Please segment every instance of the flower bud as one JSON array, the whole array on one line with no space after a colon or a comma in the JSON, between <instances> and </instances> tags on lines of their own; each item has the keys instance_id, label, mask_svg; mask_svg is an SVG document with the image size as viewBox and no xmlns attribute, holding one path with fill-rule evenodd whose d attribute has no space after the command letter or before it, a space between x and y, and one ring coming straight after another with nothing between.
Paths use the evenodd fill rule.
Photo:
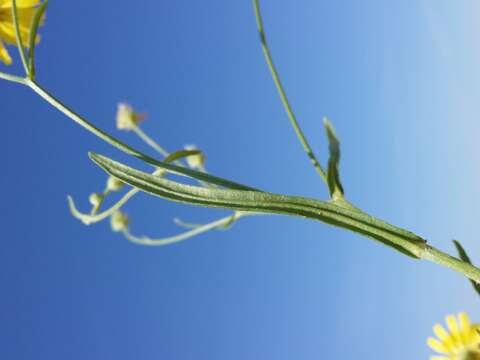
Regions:
<instances>
[{"instance_id":1,"label":"flower bud","mask_svg":"<svg viewBox=\"0 0 480 360\"><path fill-rule=\"evenodd\" d=\"M186 160L189 167L193 169L200 169L200 170L204 168L205 159L204 154L200 152L199 154L191 155L186 157ZM187 145L186 147L185 145L185 150L198 150L198 148L194 145Z\"/></svg>"},{"instance_id":2,"label":"flower bud","mask_svg":"<svg viewBox=\"0 0 480 360\"><path fill-rule=\"evenodd\" d=\"M117 109L116 121L117 129L124 130L128 131L133 129L138 126L138 123L145 118L145 114L139 114L134 112L133 108L129 104L123 103L119 103Z\"/></svg>"},{"instance_id":3,"label":"flower bud","mask_svg":"<svg viewBox=\"0 0 480 360\"><path fill-rule=\"evenodd\" d=\"M112 176L110 176L107 181L107 190L110 191L118 191L122 189L124 185L124 183L120 180Z\"/></svg>"},{"instance_id":4,"label":"flower bud","mask_svg":"<svg viewBox=\"0 0 480 360\"><path fill-rule=\"evenodd\" d=\"M92 193L89 197L89 201L93 207L99 207L102 202L104 198L105 197L101 194L97 193Z\"/></svg>"},{"instance_id":5,"label":"flower bud","mask_svg":"<svg viewBox=\"0 0 480 360\"><path fill-rule=\"evenodd\" d=\"M125 213L118 211L117 211L112 214L110 219L111 229L115 232L126 231L128 228L129 223L129 219L127 215Z\"/></svg>"}]
</instances>

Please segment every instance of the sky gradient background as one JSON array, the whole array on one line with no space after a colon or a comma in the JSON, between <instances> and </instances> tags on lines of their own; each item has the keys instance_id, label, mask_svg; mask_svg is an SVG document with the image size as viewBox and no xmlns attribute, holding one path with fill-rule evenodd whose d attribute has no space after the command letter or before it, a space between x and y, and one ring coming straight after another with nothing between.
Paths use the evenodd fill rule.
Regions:
<instances>
[{"instance_id":1,"label":"sky gradient background","mask_svg":"<svg viewBox=\"0 0 480 360\"><path fill-rule=\"evenodd\" d=\"M433 324L448 314L464 310L480 322L479 299L460 275L431 263L415 261L357 235L309 221L278 216L242 219L229 231L212 232L174 246L153 249L134 245L111 232L107 223L86 227L69 215L65 196L72 193L83 210L88 208L87 195L104 187L105 175L87 159L89 149L143 167L73 124L26 88L1 81L0 86L0 117L4 126L1 206L2 246L0 253L0 357L4 359L354 359L427 359L430 352L425 343ZM478 148L480 101L480 5L475 1L319 1L263 0L262 7L271 50L299 120L320 158L326 160L327 148L320 118L330 117L342 142L341 175L349 200L374 215L418 233L440 248L453 253L452 238L461 239L474 260L480 261L480 232L477 225L480 181ZM172 152L192 142L207 152L207 168L214 174L273 192L327 198L327 192L302 151L284 113L262 56L251 1L103 1L85 0L77 3L51 1L38 52L38 80L50 91L101 128L114 133L116 104L124 100L150 115L142 128ZM170 220L176 216L195 222L210 221L226 213L174 204L140 194L125 209L132 218L132 233L165 236L180 231ZM117 133L124 141L146 151L151 151L131 134ZM0 67L0 71L20 71L19 67Z\"/></svg>"}]
</instances>

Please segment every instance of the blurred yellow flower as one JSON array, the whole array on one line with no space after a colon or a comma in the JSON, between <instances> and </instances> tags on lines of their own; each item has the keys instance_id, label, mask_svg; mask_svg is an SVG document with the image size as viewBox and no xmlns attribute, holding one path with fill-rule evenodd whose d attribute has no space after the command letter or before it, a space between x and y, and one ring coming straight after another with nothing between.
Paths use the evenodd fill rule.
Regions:
<instances>
[{"instance_id":1,"label":"blurred yellow flower","mask_svg":"<svg viewBox=\"0 0 480 360\"><path fill-rule=\"evenodd\" d=\"M5 44L16 44L15 28L12 15L12 10L13 0L0 0L0 61L8 65L12 63L12 60L6 48ZM35 13L36 9L40 2L39 0L16 0L17 8L17 12L20 31L22 40L25 46L27 46L29 42L29 35L31 23Z\"/></svg>"},{"instance_id":2,"label":"blurred yellow flower","mask_svg":"<svg viewBox=\"0 0 480 360\"><path fill-rule=\"evenodd\" d=\"M458 314L458 320L452 315L446 316L446 321L449 331L439 324L435 324L433 330L437 338L430 337L427 341L429 347L441 355L432 356L429 360L480 360L480 336L478 332L480 328L480 324L471 324L467 314L462 312Z\"/></svg>"}]
</instances>

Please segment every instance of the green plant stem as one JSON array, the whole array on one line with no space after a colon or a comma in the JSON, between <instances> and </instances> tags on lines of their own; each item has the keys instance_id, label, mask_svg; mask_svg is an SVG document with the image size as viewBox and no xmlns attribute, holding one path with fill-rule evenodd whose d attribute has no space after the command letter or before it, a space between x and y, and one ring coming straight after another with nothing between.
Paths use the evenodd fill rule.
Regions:
<instances>
[{"instance_id":1,"label":"green plant stem","mask_svg":"<svg viewBox=\"0 0 480 360\"><path fill-rule=\"evenodd\" d=\"M82 221L85 225L89 225L103 220L107 218L117 211L131 199L135 195L141 190L134 188L123 195L121 199L112 206L106 210L105 210L100 213L86 214L82 213L78 210L72 197L70 196L67 197L69 207L71 212L74 217Z\"/></svg>"},{"instance_id":2,"label":"green plant stem","mask_svg":"<svg viewBox=\"0 0 480 360\"><path fill-rule=\"evenodd\" d=\"M253 2L258 30L260 37L262 48L267 64L272 76L284 107L288 115L290 121L295 131L295 132L314 167L323 180L328 185L326 172L324 170L316 157L303 132L301 129L296 117L291 106L273 61L266 38L260 9L259 0L253 0Z\"/></svg>"},{"instance_id":3,"label":"green plant stem","mask_svg":"<svg viewBox=\"0 0 480 360\"><path fill-rule=\"evenodd\" d=\"M165 157L169 156L169 152L166 150L154 140L149 136L137 125L136 125L132 127L132 131L134 131L144 142L155 150L164 157Z\"/></svg>"},{"instance_id":4,"label":"green plant stem","mask_svg":"<svg viewBox=\"0 0 480 360\"><path fill-rule=\"evenodd\" d=\"M134 236L127 230L123 231L124 236L130 241L140 245L155 246L161 246L168 245L186 240L199 235L206 232L227 226L233 221L235 221L242 217L250 215L257 215L259 214L247 213L242 213L238 212L233 215L234 219L232 221L232 215L219 219L209 223L198 226L190 230L174 236L157 239L153 239L145 236L141 237Z\"/></svg>"},{"instance_id":5,"label":"green plant stem","mask_svg":"<svg viewBox=\"0 0 480 360\"><path fill-rule=\"evenodd\" d=\"M422 259L430 261L435 263L441 265L445 266L457 272L462 274L477 284L480 284L480 269L470 264L437 249L431 246L427 246L423 254Z\"/></svg>"},{"instance_id":6,"label":"green plant stem","mask_svg":"<svg viewBox=\"0 0 480 360\"><path fill-rule=\"evenodd\" d=\"M139 126L135 124L136 125L132 127L132 131L143 141L149 146L156 151L161 155L166 158L171 154L153 139L142 130ZM178 166L184 167L185 165L178 159L172 162L172 163Z\"/></svg>"},{"instance_id":7,"label":"green plant stem","mask_svg":"<svg viewBox=\"0 0 480 360\"><path fill-rule=\"evenodd\" d=\"M156 167L162 168L168 172L187 177L193 178L192 174L198 174L194 170L181 166L177 166L155 159L129 146L95 126L65 105L44 89L35 81L31 79L25 78L21 83L29 87L41 97L58 110L81 126L109 144L122 151ZM227 181L218 177L210 175L203 172L201 177L195 177L197 180L206 182L220 186L230 188L236 188L251 189L251 188L235 182Z\"/></svg>"},{"instance_id":8,"label":"green plant stem","mask_svg":"<svg viewBox=\"0 0 480 360\"><path fill-rule=\"evenodd\" d=\"M133 148L110 135L97 127L65 105L42 87L34 80L26 78L21 82L28 86L36 93L54 107L61 112L81 126L104 141L118 149L128 154L136 157L143 161L155 166L158 166L161 162Z\"/></svg>"},{"instance_id":9,"label":"green plant stem","mask_svg":"<svg viewBox=\"0 0 480 360\"><path fill-rule=\"evenodd\" d=\"M1 72L0 73L0 79L1 79L17 83L25 85L25 79L22 77Z\"/></svg>"},{"instance_id":10,"label":"green plant stem","mask_svg":"<svg viewBox=\"0 0 480 360\"><path fill-rule=\"evenodd\" d=\"M14 25L16 41L17 42L17 46L21 59L26 75L30 75L30 70L25 52L25 48L21 37L21 33L19 25L18 18L17 5L16 0L12 0L12 16Z\"/></svg>"}]
</instances>

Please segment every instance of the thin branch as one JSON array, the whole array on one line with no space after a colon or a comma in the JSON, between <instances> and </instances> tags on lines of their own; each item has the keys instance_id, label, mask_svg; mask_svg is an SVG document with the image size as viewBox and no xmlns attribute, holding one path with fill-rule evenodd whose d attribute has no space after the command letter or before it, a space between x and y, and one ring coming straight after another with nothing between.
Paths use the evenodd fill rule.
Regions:
<instances>
[{"instance_id":1,"label":"thin branch","mask_svg":"<svg viewBox=\"0 0 480 360\"><path fill-rule=\"evenodd\" d=\"M82 221L85 225L89 225L103 220L107 218L117 211L125 204L136 194L139 192L139 189L133 188L123 195L121 199L108 209L101 212L97 214L89 214L83 213L78 210L72 197L68 196L67 198L70 210L73 216L78 219Z\"/></svg>"}]
</instances>

